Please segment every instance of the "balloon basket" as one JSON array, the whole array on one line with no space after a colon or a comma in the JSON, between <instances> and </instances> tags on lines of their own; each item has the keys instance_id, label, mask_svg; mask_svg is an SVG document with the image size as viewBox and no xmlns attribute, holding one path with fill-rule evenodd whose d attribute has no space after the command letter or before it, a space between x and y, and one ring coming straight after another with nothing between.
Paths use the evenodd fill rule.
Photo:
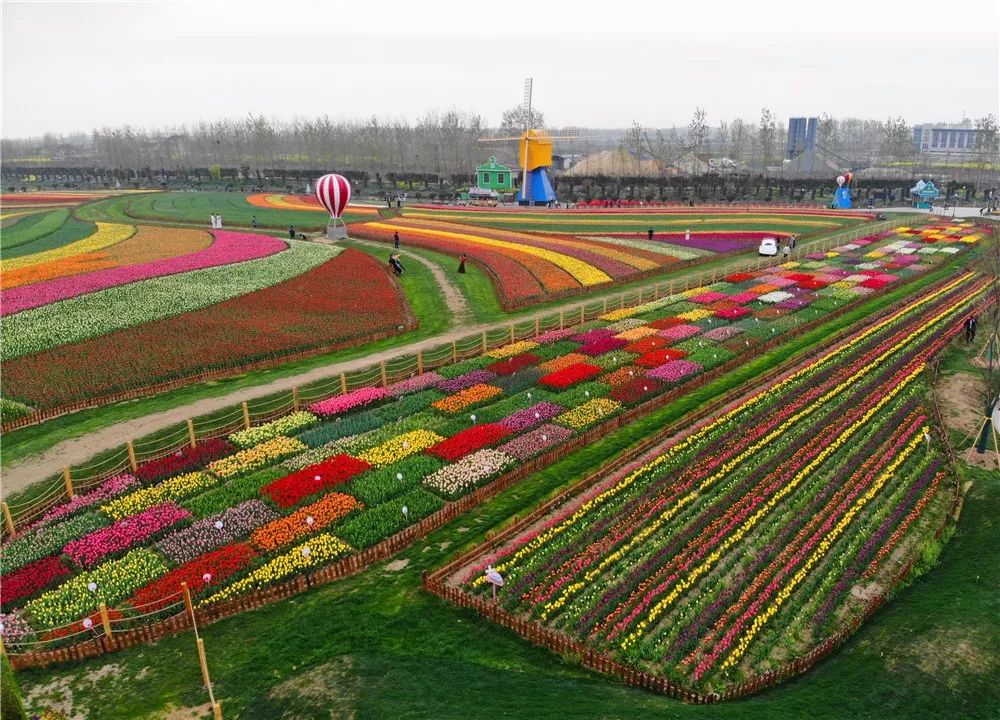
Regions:
<instances>
[{"instance_id":1,"label":"balloon basket","mask_svg":"<svg viewBox=\"0 0 1000 720\"><path fill-rule=\"evenodd\" d=\"M326 240L339 240L348 238L346 225L342 221L338 223L331 222L327 227Z\"/></svg>"}]
</instances>

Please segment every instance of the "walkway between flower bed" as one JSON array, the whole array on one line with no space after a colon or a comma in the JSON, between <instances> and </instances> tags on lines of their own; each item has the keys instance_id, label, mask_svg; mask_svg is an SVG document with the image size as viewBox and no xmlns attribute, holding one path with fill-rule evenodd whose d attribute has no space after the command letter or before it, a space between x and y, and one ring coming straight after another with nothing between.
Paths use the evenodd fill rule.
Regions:
<instances>
[{"instance_id":1,"label":"walkway between flower bed","mask_svg":"<svg viewBox=\"0 0 1000 720\"><path fill-rule=\"evenodd\" d=\"M101 452L121 445L128 441L212 412L321 380L375 366L380 362L429 350L483 332L488 332L509 327L509 320L490 324L474 325L455 322L450 331L424 340L397 346L365 356L320 367L264 384L238 390L222 396L206 398L161 412L120 422L94 431L85 435L64 440L36 456L29 457L3 470L2 496L6 497L62 471L64 467L81 463ZM518 317L518 323L537 317L550 316L561 309L580 307L581 303L592 302L610 294L618 294L620 290L569 299L564 303L529 316ZM755 258L750 256L741 256L715 269L721 272ZM803 252L813 243L826 241L844 234L844 231L802 243L798 251ZM695 268L672 278L678 281L689 275L696 275L705 269ZM662 284L666 278L660 277L652 280L641 289ZM865 228L871 233L884 229L883 224ZM449 304L449 308L461 319L458 308ZM448 277L437 267L443 278ZM422 262L426 259L413 257Z\"/></svg>"}]
</instances>

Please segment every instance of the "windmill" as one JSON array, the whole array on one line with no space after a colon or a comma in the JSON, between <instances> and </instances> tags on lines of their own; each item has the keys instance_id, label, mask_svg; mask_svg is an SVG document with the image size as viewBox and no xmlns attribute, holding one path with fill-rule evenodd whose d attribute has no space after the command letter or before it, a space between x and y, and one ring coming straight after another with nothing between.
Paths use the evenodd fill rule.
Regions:
<instances>
[{"instance_id":1,"label":"windmill","mask_svg":"<svg viewBox=\"0 0 1000 720\"><path fill-rule=\"evenodd\" d=\"M545 131L529 127L531 120L533 85L533 78L526 78L524 86L523 106L525 110L525 128L520 136L479 138L479 142L492 143L518 141L518 156L522 177L521 187L517 197L519 204L546 204L555 201L556 197L547 170L552 164L552 141L576 139L577 135L553 136Z\"/></svg>"}]
</instances>

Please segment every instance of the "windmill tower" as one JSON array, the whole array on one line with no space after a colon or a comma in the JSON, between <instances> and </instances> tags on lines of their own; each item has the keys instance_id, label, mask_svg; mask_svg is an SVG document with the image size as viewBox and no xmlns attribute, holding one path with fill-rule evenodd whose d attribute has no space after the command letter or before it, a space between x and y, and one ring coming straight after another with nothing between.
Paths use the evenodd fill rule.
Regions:
<instances>
[{"instance_id":1,"label":"windmill tower","mask_svg":"<svg viewBox=\"0 0 1000 720\"><path fill-rule=\"evenodd\" d=\"M533 78L527 78L524 84L523 106L525 110L525 128L520 136L506 137L480 137L479 142L492 143L518 141L518 156L522 177L521 187L516 197L520 204L533 205L545 205L557 199L549 177L548 170L552 164L552 146L554 140L563 140L576 139L578 136L552 136L545 131L529 127L531 118L533 87Z\"/></svg>"}]
</instances>

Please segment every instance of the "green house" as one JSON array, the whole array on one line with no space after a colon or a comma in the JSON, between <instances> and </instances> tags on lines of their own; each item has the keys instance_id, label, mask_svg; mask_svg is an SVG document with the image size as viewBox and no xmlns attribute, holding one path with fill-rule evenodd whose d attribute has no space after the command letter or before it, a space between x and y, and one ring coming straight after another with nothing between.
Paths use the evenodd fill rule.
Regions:
<instances>
[{"instance_id":1,"label":"green house","mask_svg":"<svg viewBox=\"0 0 1000 720\"><path fill-rule=\"evenodd\" d=\"M513 186L510 168L498 162L495 156L491 156L487 163L476 168L476 172L477 184L479 188L502 192L512 190Z\"/></svg>"}]
</instances>

